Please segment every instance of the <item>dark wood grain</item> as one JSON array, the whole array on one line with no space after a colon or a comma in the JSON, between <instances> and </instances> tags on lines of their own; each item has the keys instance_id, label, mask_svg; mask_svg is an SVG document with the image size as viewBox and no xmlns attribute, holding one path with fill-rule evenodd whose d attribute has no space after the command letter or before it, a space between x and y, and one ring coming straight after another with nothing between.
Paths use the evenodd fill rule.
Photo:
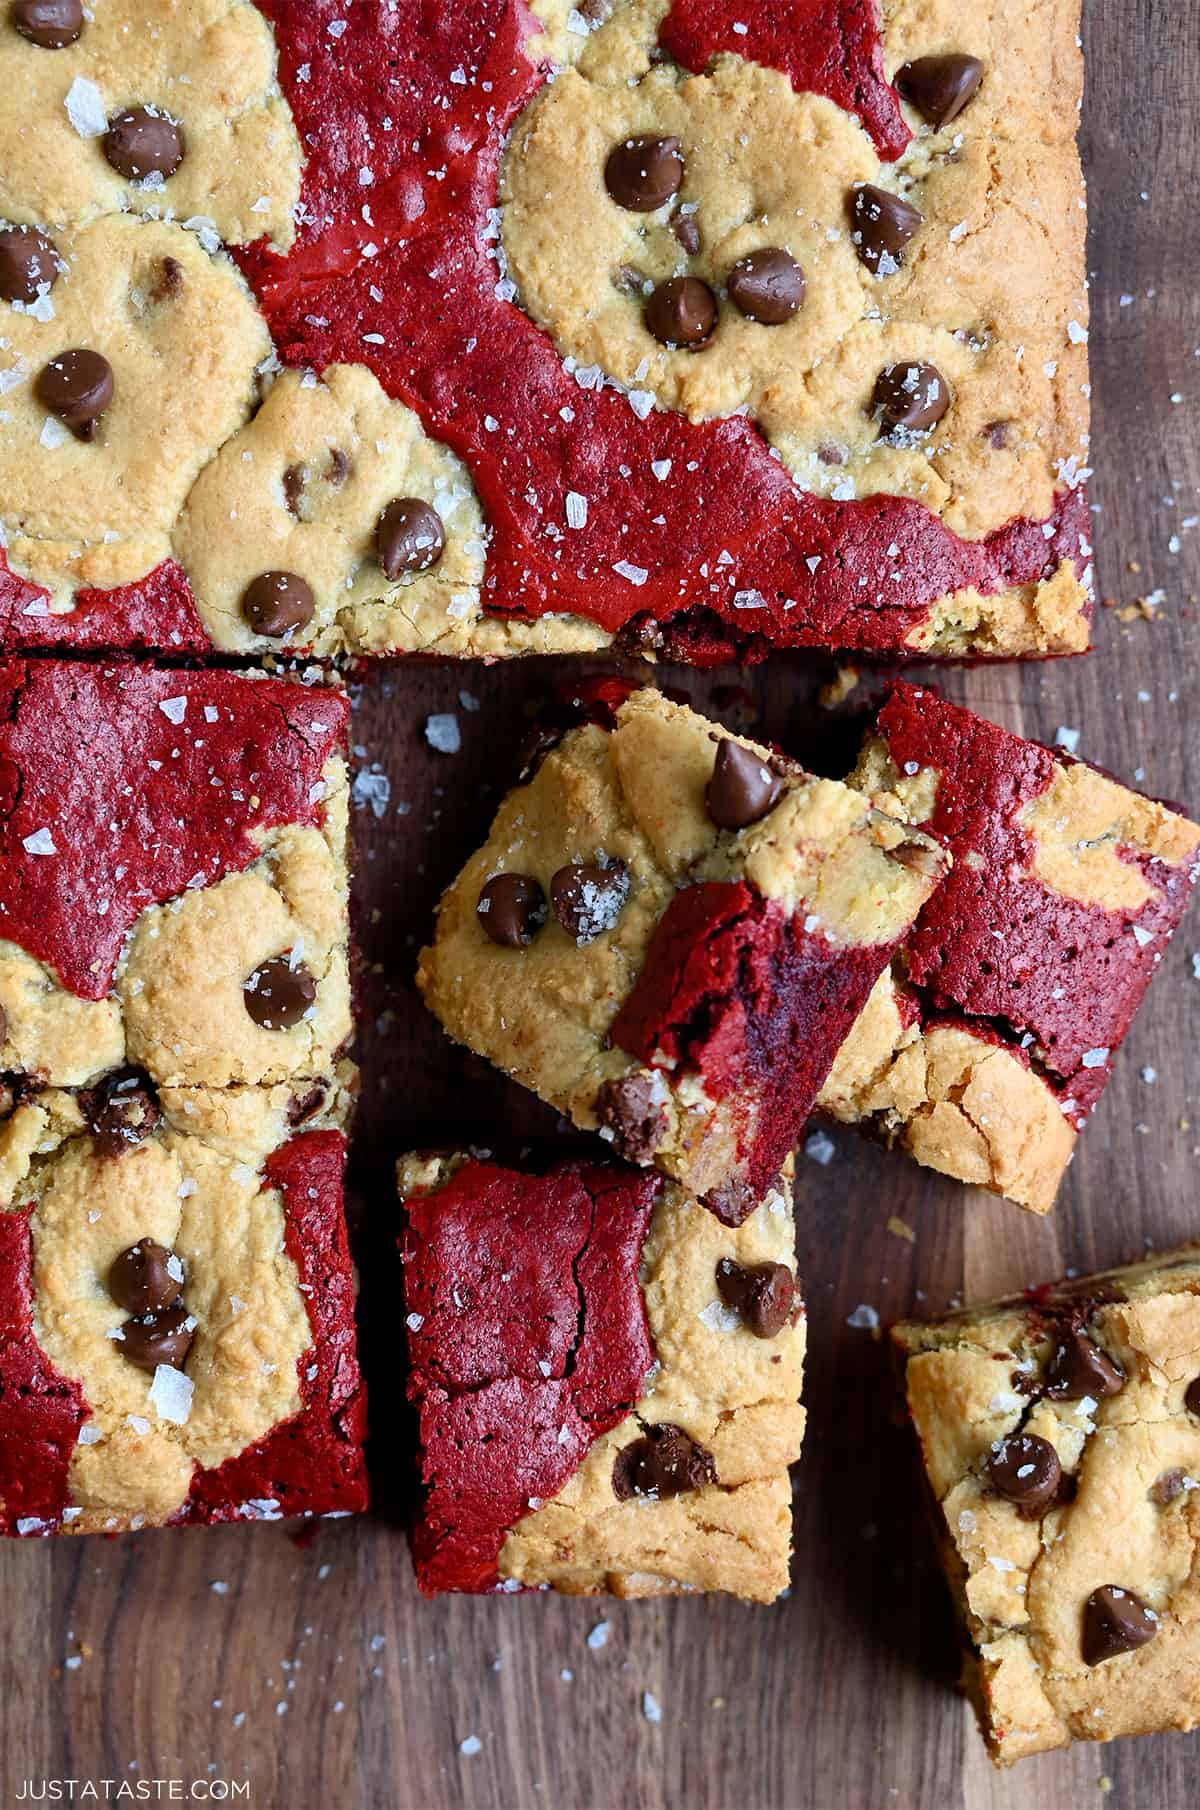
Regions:
<instances>
[{"instance_id":1,"label":"dark wood grain","mask_svg":"<svg viewBox=\"0 0 1200 1810\"><path fill-rule=\"evenodd\" d=\"M881 1348L846 1319L860 1301L889 1316L1124 1258L1198 1230L1196 1049L1200 987L1190 966L1200 927L1194 920L1169 957L1048 1221L950 1185L839 1132L831 1165L800 1164L800 1248L811 1313L808 1446L796 1480L797 1552L790 1599L769 1612L718 1601L633 1605L551 1600L419 1602L400 1528L410 1447L398 1387L390 1164L407 1142L557 1132L554 1117L452 1050L423 1012L408 977L435 898L481 831L512 768L526 709L561 672L531 663L508 667L377 671L359 687L355 741L392 781L387 814L358 813L360 934L368 968L360 1053L366 1081L354 1180L382 1510L364 1522L332 1524L306 1547L266 1527L5 1546L0 1553L0 1778L7 1803L44 1778L101 1781L248 1779L256 1810L538 1810L688 1806L690 1810L1071 1810L1104 1800L1116 1810L1189 1810L1197 1801L1200 1738L1163 1738L1081 1749L994 1774L952 1685L954 1632L914 1504L911 1452L889 1415ZM1084 148L1090 177L1096 535L1101 591L1121 603L1161 588L1166 598L1154 624L1102 610L1089 660L948 674L946 689L1006 725L1051 740L1060 723L1081 729L1081 752L1154 792L1200 804L1196 592L1200 587L1200 467L1200 218L1191 199L1198 175L1200 55L1195 6L1114 0L1090 7ZM663 674L702 704L744 681L763 733L834 762L839 730L814 707L818 666L783 662L748 676ZM458 712L465 747L450 759L424 745L424 718L444 708ZM886 1229L892 1214L916 1229L912 1246ZM610 1639L592 1652L585 1635L603 1619ZM646 1690L663 1706L660 1724L641 1713Z\"/></svg>"}]
</instances>

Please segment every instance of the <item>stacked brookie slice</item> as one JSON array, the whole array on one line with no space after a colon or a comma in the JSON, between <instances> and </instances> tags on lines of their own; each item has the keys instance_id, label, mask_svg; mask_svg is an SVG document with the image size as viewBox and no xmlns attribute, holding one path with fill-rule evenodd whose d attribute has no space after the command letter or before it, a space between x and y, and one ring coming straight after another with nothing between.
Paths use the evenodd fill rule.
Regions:
<instances>
[{"instance_id":1,"label":"stacked brookie slice","mask_svg":"<svg viewBox=\"0 0 1200 1810\"><path fill-rule=\"evenodd\" d=\"M342 655L629 651L708 663L796 647L982 658L1083 652L1090 622L1082 192L1073 136L1081 73L1070 0L1033 31L1016 8L815 5L793 22L764 0L484 0L470 7L193 0L83 8L78 0L16 0L0 26L0 142L0 1072L0 1526L19 1534L361 1509L363 1412L340 1185L352 1094L344 745L349 704L332 668ZM517 1167L468 1153L405 1158L403 1260L426 1499L416 1549L423 1588L726 1589L767 1601L786 1586L804 1332L789 1195L790 1153L811 1110L866 1124L930 1166L1044 1212L1187 897L1200 835L1182 816L917 688L893 688L847 781L827 780L644 689L560 737L445 896L420 981L444 1027L598 1136L575 1157ZM1134 1580L1057 1577L1053 1653L1034 1604L983 1602L974 1549L960 1544L968 1605L997 1701L1030 1700L1035 1744L1093 1731L1065 1626L1082 1616L1084 1668L1115 1656L1113 1697L1141 1701L1145 1650L1175 1601L1194 1526L1163 1485L1165 1522L1146 1532ZM1032 1579L1034 1506L1089 1537L1059 1478L1087 1465L1092 1419L1040 1413L1030 1470L1002 1455L1026 1409L993 1404L965 1437L942 1413L934 1485L997 1514ZM1111 1400L1159 1338L1191 1284L1185 1269L1085 1335L1083 1307L1002 1331L1030 1400L1078 1400L1076 1359ZM908 1379L928 1445L935 1419L916 1381L978 1337L908 1331ZM1170 1438L1196 1470L1181 1369Z\"/></svg>"}]
</instances>

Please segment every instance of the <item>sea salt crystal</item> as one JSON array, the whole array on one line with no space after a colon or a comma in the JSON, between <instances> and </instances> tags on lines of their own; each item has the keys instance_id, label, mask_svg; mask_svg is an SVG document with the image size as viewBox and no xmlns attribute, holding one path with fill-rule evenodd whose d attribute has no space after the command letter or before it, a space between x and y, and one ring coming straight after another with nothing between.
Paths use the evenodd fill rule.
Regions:
<instances>
[{"instance_id":1,"label":"sea salt crystal","mask_svg":"<svg viewBox=\"0 0 1200 1810\"><path fill-rule=\"evenodd\" d=\"M847 1319L846 1324L854 1329L876 1331L879 1326L879 1316L877 1310L866 1304L860 1304Z\"/></svg>"},{"instance_id":2,"label":"sea salt crystal","mask_svg":"<svg viewBox=\"0 0 1200 1810\"><path fill-rule=\"evenodd\" d=\"M481 1752L482 1746L481 1740L476 1735L470 1735L462 1740L459 1744L459 1752L466 1757L473 1757Z\"/></svg>"},{"instance_id":3,"label":"sea salt crystal","mask_svg":"<svg viewBox=\"0 0 1200 1810\"><path fill-rule=\"evenodd\" d=\"M173 724L180 725L184 720L187 707L187 699L185 695L159 701L158 707L162 714Z\"/></svg>"},{"instance_id":4,"label":"sea salt crystal","mask_svg":"<svg viewBox=\"0 0 1200 1810\"><path fill-rule=\"evenodd\" d=\"M644 584L648 577L648 569L642 568L622 559L614 563L612 570L636 587Z\"/></svg>"},{"instance_id":5,"label":"sea salt crystal","mask_svg":"<svg viewBox=\"0 0 1200 1810\"><path fill-rule=\"evenodd\" d=\"M1102 1067L1107 1063L1110 1053L1109 1049L1105 1047L1097 1047L1083 1053L1081 1060L1082 1066L1089 1069Z\"/></svg>"},{"instance_id":6,"label":"sea salt crystal","mask_svg":"<svg viewBox=\"0 0 1200 1810\"><path fill-rule=\"evenodd\" d=\"M429 745L437 751L451 755L456 754L461 749L461 734L456 716L452 713L436 713L429 716L425 725L425 737Z\"/></svg>"},{"instance_id":7,"label":"sea salt crystal","mask_svg":"<svg viewBox=\"0 0 1200 1810\"><path fill-rule=\"evenodd\" d=\"M54 855L58 852L49 828L42 828L23 839L23 846L27 853L34 855Z\"/></svg>"},{"instance_id":8,"label":"sea salt crystal","mask_svg":"<svg viewBox=\"0 0 1200 1810\"><path fill-rule=\"evenodd\" d=\"M64 104L72 127L82 138L93 138L103 135L108 129L107 113L99 90L94 83L77 74L67 92Z\"/></svg>"},{"instance_id":9,"label":"sea salt crystal","mask_svg":"<svg viewBox=\"0 0 1200 1810\"><path fill-rule=\"evenodd\" d=\"M103 1438L102 1430L94 1424L90 1423L82 1427L77 1436L77 1443L88 1446L100 1443Z\"/></svg>"},{"instance_id":10,"label":"sea salt crystal","mask_svg":"<svg viewBox=\"0 0 1200 1810\"><path fill-rule=\"evenodd\" d=\"M55 416L47 416L43 424L39 438L41 446L48 450L54 450L65 444L71 437L70 432Z\"/></svg>"},{"instance_id":11,"label":"sea salt crystal","mask_svg":"<svg viewBox=\"0 0 1200 1810\"><path fill-rule=\"evenodd\" d=\"M672 461L668 459L655 460L651 462L651 472L659 482L665 481L671 471Z\"/></svg>"},{"instance_id":12,"label":"sea salt crystal","mask_svg":"<svg viewBox=\"0 0 1200 1810\"><path fill-rule=\"evenodd\" d=\"M828 1166L836 1152L836 1147L830 1137L822 1131L816 1131L806 1141L804 1147L805 1155L822 1166Z\"/></svg>"},{"instance_id":13,"label":"sea salt crystal","mask_svg":"<svg viewBox=\"0 0 1200 1810\"><path fill-rule=\"evenodd\" d=\"M410 1331L415 1332L420 1330L424 1323L424 1316L417 1312L410 1312L406 1317L406 1324Z\"/></svg>"},{"instance_id":14,"label":"sea salt crystal","mask_svg":"<svg viewBox=\"0 0 1200 1810\"><path fill-rule=\"evenodd\" d=\"M715 1298L697 1316L709 1330L716 1333L731 1333L737 1331L741 1323L740 1317L736 1311Z\"/></svg>"},{"instance_id":15,"label":"sea salt crystal","mask_svg":"<svg viewBox=\"0 0 1200 1810\"><path fill-rule=\"evenodd\" d=\"M1055 745L1062 748L1069 753L1074 754L1078 746L1080 735L1079 729L1060 725L1056 730L1055 737Z\"/></svg>"},{"instance_id":16,"label":"sea salt crystal","mask_svg":"<svg viewBox=\"0 0 1200 1810\"><path fill-rule=\"evenodd\" d=\"M194 1385L184 1372L169 1365L159 1364L156 1368L148 1399L160 1418L177 1425L184 1425L189 1418L192 1401Z\"/></svg>"},{"instance_id":17,"label":"sea salt crystal","mask_svg":"<svg viewBox=\"0 0 1200 1810\"><path fill-rule=\"evenodd\" d=\"M642 1713L647 1721L657 1724L662 1722L662 1709L656 1697L651 1692L645 1691L642 1698Z\"/></svg>"},{"instance_id":18,"label":"sea salt crystal","mask_svg":"<svg viewBox=\"0 0 1200 1810\"><path fill-rule=\"evenodd\" d=\"M565 500L565 514L568 527L578 530L585 528L588 517L588 499L580 493L575 491L568 491Z\"/></svg>"},{"instance_id":19,"label":"sea salt crystal","mask_svg":"<svg viewBox=\"0 0 1200 1810\"><path fill-rule=\"evenodd\" d=\"M607 1644L611 1629L611 1624L607 1621L602 1621L595 1624L586 1637L586 1644L590 1650L597 1651L601 1649Z\"/></svg>"},{"instance_id":20,"label":"sea salt crystal","mask_svg":"<svg viewBox=\"0 0 1200 1810\"><path fill-rule=\"evenodd\" d=\"M368 805L376 819L382 819L387 810L390 799L390 778L381 771L363 769L356 774L351 790L352 801L358 809Z\"/></svg>"},{"instance_id":21,"label":"sea salt crystal","mask_svg":"<svg viewBox=\"0 0 1200 1810\"><path fill-rule=\"evenodd\" d=\"M343 19L335 19L328 24L326 28L328 35L336 41L344 34L348 26L348 22Z\"/></svg>"}]
</instances>

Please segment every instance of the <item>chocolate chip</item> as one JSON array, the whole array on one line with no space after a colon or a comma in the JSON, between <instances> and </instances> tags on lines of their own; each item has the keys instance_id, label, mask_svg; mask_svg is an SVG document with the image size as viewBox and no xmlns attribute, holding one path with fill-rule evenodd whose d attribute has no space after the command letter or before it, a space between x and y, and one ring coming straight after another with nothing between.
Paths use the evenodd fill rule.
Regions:
<instances>
[{"instance_id":1,"label":"chocolate chip","mask_svg":"<svg viewBox=\"0 0 1200 1810\"><path fill-rule=\"evenodd\" d=\"M678 138L640 135L626 139L611 150L605 164L604 180L608 193L618 206L630 211L647 212L656 210L677 193L683 180L684 166Z\"/></svg>"},{"instance_id":2,"label":"chocolate chip","mask_svg":"<svg viewBox=\"0 0 1200 1810\"><path fill-rule=\"evenodd\" d=\"M972 56L959 53L924 57L907 63L896 72L894 83L901 96L913 106L929 124L938 129L958 116L978 91L984 72L984 63Z\"/></svg>"},{"instance_id":3,"label":"chocolate chip","mask_svg":"<svg viewBox=\"0 0 1200 1810\"><path fill-rule=\"evenodd\" d=\"M1044 1511L1056 1499L1062 1475L1060 1460L1053 1445L1042 1437L1029 1434L1016 1434L1001 1441L992 1450L985 1468L989 1483L1001 1496L1032 1515Z\"/></svg>"},{"instance_id":4,"label":"chocolate chip","mask_svg":"<svg viewBox=\"0 0 1200 1810\"><path fill-rule=\"evenodd\" d=\"M167 114L151 106L139 105L122 111L111 118L102 142L105 157L117 173L130 180L140 180L152 175L170 178L180 166L186 153L182 127Z\"/></svg>"},{"instance_id":5,"label":"chocolate chip","mask_svg":"<svg viewBox=\"0 0 1200 1810\"><path fill-rule=\"evenodd\" d=\"M501 946L517 948L528 945L547 920L548 911L544 892L539 882L532 876L513 872L503 872L491 878L481 890L476 909L478 921L490 939Z\"/></svg>"},{"instance_id":6,"label":"chocolate chip","mask_svg":"<svg viewBox=\"0 0 1200 1810\"><path fill-rule=\"evenodd\" d=\"M1185 1473L1182 1468L1174 1467L1160 1473L1148 1492L1150 1498L1158 1507L1166 1507L1182 1493L1185 1487Z\"/></svg>"},{"instance_id":7,"label":"chocolate chip","mask_svg":"<svg viewBox=\"0 0 1200 1810\"><path fill-rule=\"evenodd\" d=\"M1189 1383L1184 1394L1184 1404L1187 1411L1200 1419L1200 1375Z\"/></svg>"},{"instance_id":8,"label":"chocolate chip","mask_svg":"<svg viewBox=\"0 0 1200 1810\"><path fill-rule=\"evenodd\" d=\"M71 348L59 354L43 367L35 383L35 395L43 407L63 421L79 439L89 441L95 438L100 418L113 399L114 383L112 368L101 354L87 348Z\"/></svg>"},{"instance_id":9,"label":"chocolate chip","mask_svg":"<svg viewBox=\"0 0 1200 1810\"><path fill-rule=\"evenodd\" d=\"M1082 1656L1086 1665L1092 1667L1121 1654L1142 1647L1154 1638L1159 1628L1158 1616L1132 1592L1116 1585L1105 1585L1092 1592L1083 1607Z\"/></svg>"},{"instance_id":10,"label":"chocolate chip","mask_svg":"<svg viewBox=\"0 0 1200 1810\"><path fill-rule=\"evenodd\" d=\"M36 303L40 292L48 292L57 280L60 268L56 248L48 236L34 227L8 226L0 230L0 298L27 306Z\"/></svg>"},{"instance_id":11,"label":"chocolate chip","mask_svg":"<svg viewBox=\"0 0 1200 1810\"><path fill-rule=\"evenodd\" d=\"M285 468L282 477L282 485L286 507L293 516L299 518L300 506L304 492L306 472L303 464L294 464Z\"/></svg>"},{"instance_id":12,"label":"chocolate chip","mask_svg":"<svg viewBox=\"0 0 1200 1810\"><path fill-rule=\"evenodd\" d=\"M153 1086L148 1077L136 1070L122 1070L107 1076L99 1085L82 1096L84 1111L95 1140L97 1155L108 1158L117 1157L137 1145L152 1132L162 1117Z\"/></svg>"},{"instance_id":13,"label":"chocolate chip","mask_svg":"<svg viewBox=\"0 0 1200 1810\"><path fill-rule=\"evenodd\" d=\"M341 448L334 446L329 450L329 466L326 474L327 480L334 488L340 488L345 481L351 469L351 461L349 455Z\"/></svg>"},{"instance_id":14,"label":"chocolate chip","mask_svg":"<svg viewBox=\"0 0 1200 1810\"><path fill-rule=\"evenodd\" d=\"M622 263L613 275L613 284L619 293L629 296L642 294L648 279L643 271L630 263Z\"/></svg>"},{"instance_id":15,"label":"chocolate chip","mask_svg":"<svg viewBox=\"0 0 1200 1810\"><path fill-rule=\"evenodd\" d=\"M645 304L643 316L647 328L656 339L668 346L700 347L711 337L716 319L716 299L708 285L694 277L673 277L657 285Z\"/></svg>"},{"instance_id":16,"label":"chocolate chip","mask_svg":"<svg viewBox=\"0 0 1200 1810\"><path fill-rule=\"evenodd\" d=\"M185 285L184 268L175 257L166 256L161 261L159 278L154 291L154 300L177 299L183 292Z\"/></svg>"},{"instance_id":17,"label":"chocolate chip","mask_svg":"<svg viewBox=\"0 0 1200 1810\"><path fill-rule=\"evenodd\" d=\"M709 816L718 827L737 830L759 820L773 808L782 790L782 782L757 753L730 738L722 738L718 746L714 768L706 790L706 804Z\"/></svg>"},{"instance_id":18,"label":"chocolate chip","mask_svg":"<svg viewBox=\"0 0 1200 1810\"><path fill-rule=\"evenodd\" d=\"M887 851L889 858L910 870L928 878L937 878L945 871L946 857L938 847L930 842L904 841Z\"/></svg>"},{"instance_id":19,"label":"chocolate chip","mask_svg":"<svg viewBox=\"0 0 1200 1810\"><path fill-rule=\"evenodd\" d=\"M681 212L672 221L671 230L677 242L686 253L693 256L699 253L701 245L701 237L698 223L693 214Z\"/></svg>"},{"instance_id":20,"label":"chocolate chip","mask_svg":"<svg viewBox=\"0 0 1200 1810\"><path fill-rule=\"evenodd\" d=\"M269 638L277 639L308 624L315 612L315 597L308 583L296 573L270 569L254 578L243 593L241 604L242 614L252 631Z\"/></svg>"},{"instance_id":21,"label":"chocolate chip","mask_svg":"<svg viewBox=\"0 0 1200 1810\"><path fill-rule=\"evenodd\" d=\"M376 545L379 562L386 576L393 581L402 575L423 572L436 564L444 552L446 539L442 518L429 504L418 498L404 497L391 500L381 514L376 525Z\"/></svg>"},{"instance_id":22,"label":"chocolate chip","mask_svg":"<svg viewBox=\"0 0 1200 1810\"><path fill-rule=\"evenodd\" d=\"M185 1306L181 1303L159 1311L138 1316L124 1322L118 1348L127 1359L141 1369L152 1374L160 1364L182 1370L193 1340L193 1330L188 1324L189 1316Z\"/></svg>"},{"instance_id":23,"label":"chocolate chip","mask_svg":"<svg viewBox=\"0 0 1200 1810\"><path fill-rule=\"evenodd\" d=\"M856 185L851 192L849 207L853 240L859 259L873 275L884 277L892 275L901 267L905 248L923 222L923 216L915 207L889 191L865 183Z\"/></svg>"},{"instance_id":24,"label":"chocolate chip","mask_svg":"<svg viewBox=\"0 0 1200 1810\"><path fill-rule=\"evenodd\" d=\"M13 26L20 35L36 46L48 49L63 48L77 41L83 29L84 17L81 0L14 0L10 14Z\"/></svg>"},{"instance_id":25,"label":"chocolate chip","mask_svg":"<svg viewBox=\"0 0 1200 1810\"><path fill-rule=\"evenodd\" d=\"M1097 1400L1118 1394L1125 1384L1125 1375L1116 1363L1091 1339L1076 1329L1064 1334L1048 1365L1045 1376L1045 1393L1054 1400L1078 1400L1089 1397Z\"/></svg>"},{"instance_id":26,"label":"chocolate chip","mask_svg":"<svg viewBox=\"0 0 1200 1810\"><path fill-rule=\"evenodd\" d=\"M738 1312L746 1328L757 1338L773 1339L789 1321L795 1301L796 1287L793 1272L784 1264L767 1262L752 1266L742 1266L726 1256L717 1262L715 1273L716 1285L723 1302Z\"/></svg>"},{"instance_id":27,"label":"chocolate chip","mask_svg":"<svg viewBox=\"0 0 1200 1810\"><path fill-rule=\"evenodd\" d=\"M626 1160L639 1164L650 1163L667 1129L668 1121L664 1088L657 1076L643 1072L634 1072L623 1077L606 1081L597 1092L593 1105L600 1128L609 1132L613 1149Z\"/></svg>"},{"instance_id":28,"label":"chocolate chip","mask_svg":"<svg viewBox=\"0 0 1200 1810\"><path fill-rule=\"evenodd\" d=\"M302 1124L317 1114L325 1104L327 1096L327 1088L323 1083L319 1083L299 1095L293 1095L289 1100L286 1112L288 1124L294 1128Z\"/></svg>"},{"instance_id":29,"label":"chocolate chip","mask_svg":"<svg viewBox=\"0 0 1200 1810\"><path fill-rule=\"evenodd\" d=\"M149 1237L144 1237L120 1253L112 1263L108 1276L108 1290L114 1301L132 1315L142 1316L160 1311L178 1303L182 1286L182 1266L170 1250ZM174 1267L176 1274L172 1275L169 1265Z\"/></svg>"},{"instance_id":30,"label":"chocolate chip","mask_svg":"<svg viewBox=\"0 0 1200 1810\"><path fill-rule=\"evenodd\" d=\"M643 1436L617 1452L613 1467L612 1486L618 1501L639 1497L664 1500L717 1482L716 1466L711 1453L673 1422L648 1425Z\"/></svg>"},{"instance_id":31,"label":"chocolate chip","mask_svg":"<svg viewBox=\"0 0 1200 1810\"><path fill-rule=\"evenodd\" d=\"M612 859L607 864L573 863L560 868L552 878L550 888L551 904L559 924L580 945L587 945L614 926L628 896L630 883L626 863Z\"/></svg>"},{"instance_id":32,"label":"chocolate chip","mask_svg":"<svg viewBox=\"0 0 1200 1810\"><path fill-rule=\"evenodd\" d=\"M759 1194L746 1176L734 1173L726 1178L707 1193L701 1196L701 1204L725 1225L733 1227L739 1226L759 1204Z\"/></svg>"},{"instance_id":33,"label":"chocolate chip","mask_svg":"<svg viewBox=\"0 0 1200 1810\"><path fill-rule=\"evenodd\" d=\"M872 400L873 409L879 413L881 437L912 434L932 428L944 415L950 403L949 387L933 365L914 361L906 361L885 366L877 377Z\"/></svg>"},{"instance_id":34,"label":"chocolate chip","mask_svg":"<svg viewBox=\"0 0 1200 1810\"><path fill-rule=\"evenodd\" d=\"M999 419L986 424L981 431L983 436L995 450L1002 450L1007 447L1010 438L1011 420Z\"/></svg>"},{"instance_id":35,"label":"chocolate chip","mask_svg":"<svg viewBox=\"0 0 1200 1810\"><path fill-rule=\"evenodd\" d=\"M738 259L730 270L727 285L729 297L745 316L763 325L783 324L799 310L805 294L805 279L800 266L787 250L779 247L766 247Z\"/></svg>"},{"instance_id":36,"label":"chocolate chip","mask_svg":"<svg viewBox=\"0 0 1200 1810\"><path fill-rule=\"evenodd\" d=\"M300 1022L316 998L317 990L316 982L308 968L302 963L292 965L286 953L266 961L250 975L243 985L243 998L247 1012L255 1023L267 1031L290 1029Z\"/></svg>"}]
</instances>

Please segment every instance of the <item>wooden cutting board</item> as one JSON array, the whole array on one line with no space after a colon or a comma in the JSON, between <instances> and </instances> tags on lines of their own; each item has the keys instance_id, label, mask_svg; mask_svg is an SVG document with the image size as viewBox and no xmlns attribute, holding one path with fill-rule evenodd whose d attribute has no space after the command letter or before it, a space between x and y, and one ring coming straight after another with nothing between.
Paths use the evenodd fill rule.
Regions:
<instances>
[{"instance_id":1,"label":"wooden cutting board","mask_svg":"<svg viewBox=\"0 0 1200 1810\"><path fill-rule=\"evenodd\" d=\"M406 1144L557 1132L555 1117L450 1048L415 996L410 974L438 892L476 842L515 766L525 721L565 669L533 661L488 669L411 666L370 672L355 685L357 762L388 775L387 810L358 810L358 929L367 966L359 1053L365 1084L353 1178L381 1510L360 1523L332 1523L305 1547L274 1526L8 1545L0 1551L0 1791L7 1806L52 1780L91 1781L95 1801L170 1801L168 1780L262 1810L638 1810L642 1806L773 1810L1194 1810L1200 1774L1200 1735L1091 1746L994 1774L952 1684L955 1633L918 1515L907 1439L893 1426L882 1345L846 1322L860 1302L889 1318L1124 1259L1200 1232L1197 914L1163 967L1049 1221L939 1179L838 1130L830 1164L799 1163L799 1250L810 1310L809 1435L796 1482L796 1555L790 1599L768 1612L717 1600L627 1605L544 1599L420 1602L401 1529L412 1443L402 1406L391 1167ZM1148 790L1200 807L1200 527L1200 326L1200 43L1194 6L1091 5L1084 152L1090 181L1095 532L1101 595L1122 603L1162 593L1155 621L1101 608L1090 659L944 674L947 691L1014 730L1052 740L1059 725L1080 729L1079 752ZM750 674L662 672L698 704L839 771L849 763L850 727L815 704L832 664L785 660ZM428 715L457 714L462 752L438 755L422 737ZM913 1228L913 1243L887 1229L893 1215Z\"/></svg>"}]
</instances>

